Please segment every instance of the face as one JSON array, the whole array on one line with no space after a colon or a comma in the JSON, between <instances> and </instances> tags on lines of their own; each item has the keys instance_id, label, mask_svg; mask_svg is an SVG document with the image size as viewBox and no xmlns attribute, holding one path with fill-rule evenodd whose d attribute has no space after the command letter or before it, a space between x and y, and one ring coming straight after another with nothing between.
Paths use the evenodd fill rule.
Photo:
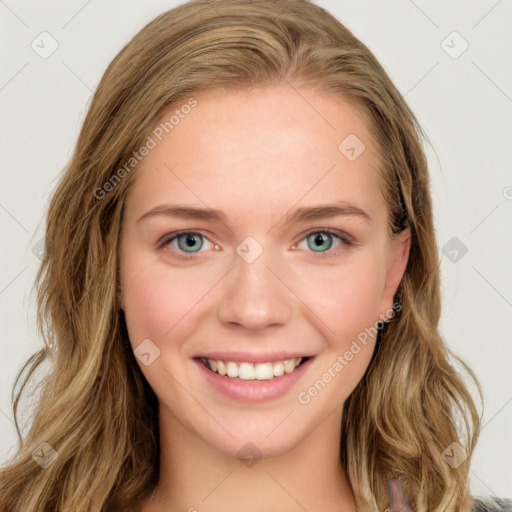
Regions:
<instances>
[{"instance_id":1,"label":"face","mask_svg":"<svg viewBox=\"0 0 512 512\"><path fill-rule=\"evenodd\" d=\"M375 146L362 115L346 100L310 89L294 89L286 85L239 92L212 91L194 96L198 104L167 133L152 136L155 144L138 166L126 200L120 249L121 299L131 343L140 368L159 399L160 413L168 427L233 457L249 441L265 456L276 455L300 445L335 408L343 403L363 376L373 353L377 321L393 315L393 297L404 271L409 251L409 231L391 240L387 228L387 210L380 187ZM161 118L167 121L176 109L176 105Z\"/></svg>"}]
</instances>

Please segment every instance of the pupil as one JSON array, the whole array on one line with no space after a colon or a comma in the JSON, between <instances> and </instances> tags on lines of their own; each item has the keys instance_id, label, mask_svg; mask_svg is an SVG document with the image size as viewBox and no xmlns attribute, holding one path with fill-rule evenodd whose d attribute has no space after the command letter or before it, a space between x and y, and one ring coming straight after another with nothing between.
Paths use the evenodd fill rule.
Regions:
<instances>
[{"instance_id":1,"label":"pupil","mask_svg":"<svg viewBox=\"0 0 512 512\"><path fill-rule=\"evenodd\" d=\"M322 248L323 245L327 244L326 249L329 249L332 244L332 241L330 244L328 238L330 235L326 233L316 233L314 237L314 245L318 250L318 248Z\"/></svg>"},{"instance_id":2,"label":"pupil","mask_svg":"<svg viewBox=\"0 0 512 512\"><path fill-rule=\"evenodd\" d=\"M186 250L190 248L197 249L201 247L196 245L201 241L198 239L198 235L190 234L186 234L179 236L178 243L179 245L182 250Z\"/></svg>"}]
</instances>

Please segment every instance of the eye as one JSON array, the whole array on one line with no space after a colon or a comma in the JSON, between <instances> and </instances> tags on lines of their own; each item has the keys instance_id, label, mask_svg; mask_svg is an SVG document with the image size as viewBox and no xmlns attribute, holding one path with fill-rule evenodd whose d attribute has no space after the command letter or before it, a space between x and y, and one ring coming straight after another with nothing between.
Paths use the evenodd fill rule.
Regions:
<instances>
[{"instance_id":1,"label":"eye","mask_svg":"<svg viewBox=\"0 0 512 512\"><path fill-rule=\"evenodd\" d=\"M301 241L305 240L308 248L317 253L321 256L326 255L335 255L336 251L329 251L333 246L333 238L338 239L338 243L337 247L345 245L350 247L356 244L347 236L330 229L317 230L313 231L309 231ZM295 249L300 248L297 243L292 247Z\"/></svg>"},{"instance_id":2,"label":"eye","mask_svg":"<svg viewBox=\"0 0 512 512\"><path fill-rule=\"evenodd\" d=\"M190 258L195 254L200 252L204 245L204 241L206 241L213 246L212 242L201 233L190 231L183 231L175 233L170 233L164 236L156 243L159 248L171 247L176 252L179 257Z\"/></svg>"},{"instance_id":3,"label":"eye","mask_svg":"<svg viewBox=\"0 0 512 512\"><path fill-rule=\"evenodd\" d=\"M205 249L211 249L214 245L206 236L201 233L193 231L182 231L165 234L157 243L157 247L162 249L169 248L179 257L186 259L195 258L194 254L199 254L206 251L201 251L204 247L205 240L210 246ZM339 252L330 250L335 242L333 239L338 239L338 244L334 247L344 246L349 247L357 245L348 236L333 230L327 229L309 231L301 241L306 240L308 248L317 253L319 257L335 256ZM303 249L297 244L293 244L293 249Z\"/></svg>"}]
</instances>

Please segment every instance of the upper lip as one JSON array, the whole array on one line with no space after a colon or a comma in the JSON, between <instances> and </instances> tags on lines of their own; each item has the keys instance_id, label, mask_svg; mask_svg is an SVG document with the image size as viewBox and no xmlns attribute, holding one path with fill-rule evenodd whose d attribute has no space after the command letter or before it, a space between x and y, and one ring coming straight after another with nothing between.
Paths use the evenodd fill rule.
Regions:
<instances>
[{"instance_id":1,"label":"upper lip","mask_svg":"<svg viewBox=\"0 0 512 512\"><path fill-rule=\"evenodd\" d=\"M206 359L238 362L261 363L288 360L299 358L313 357L310 355L299 352L283 352L261 353L228 352L211 352L209 353L199 354L193 357L196 358L204 358Z\"/></svg>"}]
</instances>

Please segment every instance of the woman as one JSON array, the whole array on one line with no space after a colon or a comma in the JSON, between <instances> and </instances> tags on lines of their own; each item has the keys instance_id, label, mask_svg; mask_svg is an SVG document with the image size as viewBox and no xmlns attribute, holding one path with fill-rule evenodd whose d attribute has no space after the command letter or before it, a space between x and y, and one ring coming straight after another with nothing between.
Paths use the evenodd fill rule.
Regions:
<instances>
[{"instance_id":1,"label":"woman","mask_svg":"<svg viewBox=\"0 0 512 512\"><path fill-rule=\"evenodd\" d=\"M439 337L440 285L428 174L418 122L371 52L329 13L307 1L279 2L268 0L195 0L163 14L141 30L110 64L94 96L72 159L51 201L47 218L46 247L38 277L38 326L48 346L28 361L29 371L21 390L36 367L47 358L54 362L28 435L15 456L1 472L0 511L61 511L256 510L444 511L505 510L506 502L486 503L471 498L468 485L469 464L481 425L471 394L448 360L453 356ZM478 385L473 372L461 362Z\"/></svg>"}]
</instances>

